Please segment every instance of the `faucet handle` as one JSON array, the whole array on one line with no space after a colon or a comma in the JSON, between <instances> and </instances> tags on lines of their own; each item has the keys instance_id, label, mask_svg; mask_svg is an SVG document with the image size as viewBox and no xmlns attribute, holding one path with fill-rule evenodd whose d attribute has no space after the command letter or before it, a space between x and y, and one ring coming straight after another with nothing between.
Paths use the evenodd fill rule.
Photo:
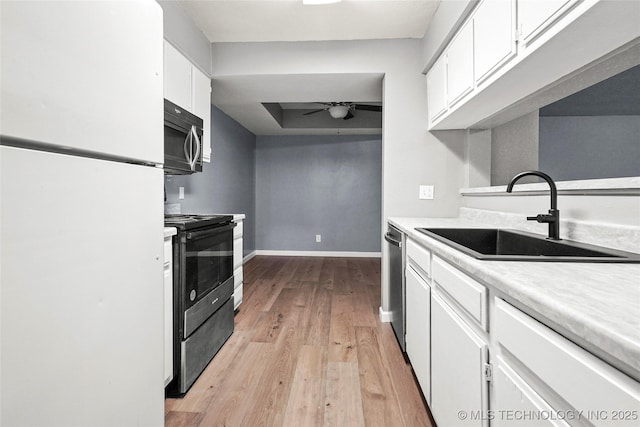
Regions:
<instances>
[{"instance_id":1,"label":"faucet handle","mask_svg":"<svg viewBox=\"0 0 640 427\"><path fill-rule=\"evenodd\" d=\"M540 223L548 223L556 221L554 215L550 214L538 214L537 216L533 216L527 217L527 220L534 221L536 221Z\"/></svg>"}]
</instances>

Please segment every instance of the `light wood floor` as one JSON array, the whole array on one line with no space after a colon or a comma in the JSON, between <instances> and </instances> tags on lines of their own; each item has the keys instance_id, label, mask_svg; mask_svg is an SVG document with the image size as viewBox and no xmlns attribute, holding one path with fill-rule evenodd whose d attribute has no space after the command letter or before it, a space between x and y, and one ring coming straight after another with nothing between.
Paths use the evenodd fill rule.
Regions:
<instances>
[{"instance_id":1,"label":"light wood floor","mask_svg":"<svg viewBox=\"0 0 640 427\"><path fill-rule=\"evenodd\" d=\"M167 427L186 426L216 427L252 426L329 426L346 427L369 426L396 427L435 426L429 414L410 367L405 361L389 324L381 323L378 316L380 301L380 259L354 258L256 257L244 265L244 299L236 316L234 333L183 399L167 399L165 403L165 423Z\"/></svg>"}]
</instances>

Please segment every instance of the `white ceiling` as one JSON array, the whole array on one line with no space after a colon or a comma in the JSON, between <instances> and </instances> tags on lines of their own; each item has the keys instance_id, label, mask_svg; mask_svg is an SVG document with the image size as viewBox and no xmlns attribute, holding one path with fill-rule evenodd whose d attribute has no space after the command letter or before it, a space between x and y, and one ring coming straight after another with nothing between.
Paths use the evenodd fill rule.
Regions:
<instances>
[{"instance_id":1,"label":"white ceiling","mask_svg":"<svg viewBox=\"0 0 640 427\"><path fill-rule=\"evenodd\" d=\"M313 135L324 134L381 134L381 127L353 128L352 124L358 121L331 119L327 120L327 115L322 114L300 117L305 123L304 127L293 125L284 129L263 106L262 103L283 103L285 108L290 109L285 103L302 103L345 101L360 103L382 103L382 74L349 73L351 74L306 74L230 76L213 77L212 103L256 135L276 135L299 134ZM318 104L309 104L299 110L318 109Z\"/></svg>"},{"instance_id":2,"label":"white ceiling","mask_svg":"<svg viewBox=\"0 0 640 427\"><path fill-rule=\"evenodd\" d=\"M261 0L255 1L233 0L181 0L182 6L211 42L248 42L346 40L404 38L422 38L433 14L437 8L440 0L343 0L338 3L323 5L303 5L302 0Z\"/></svg>"},{"instance_id":3,"label":"white ceiling","mask_svg":"<svg viewBox=\"0 0 640 427\"><path fill-rule=\"evenodd\" d=\"M263 0L255 1L233 0L180 0L180 4L211 43L240 42L316 41L406 38L422 38L441 0L343 0L339 3L313 6L302 4L302 0ZM352 120L331 119L322 113L304 117L305 108L301 108L297 115L286 107L289 126L281 126L261 103L298 103L331 102L382 103L382 74L315 74L303 75L288 74L283 75L213 76L212 103L256 135L317 134L379 134L383 129L367 124L375 121L364 121L366 115L378 115L382 113L358 112ZM308 109L316 109L318 105L308 105Z\"/></svg>"}]
</instances>

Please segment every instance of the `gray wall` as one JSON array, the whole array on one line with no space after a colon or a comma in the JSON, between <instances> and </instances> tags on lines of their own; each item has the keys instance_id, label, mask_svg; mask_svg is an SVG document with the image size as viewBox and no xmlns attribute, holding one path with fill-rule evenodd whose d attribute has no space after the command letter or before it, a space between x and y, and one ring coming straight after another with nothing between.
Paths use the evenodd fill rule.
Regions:
<instances>
[{"instance_id":1,"label":"gray wall","mask_svg":"<svg viewBox=\"0 0 640 427\"><path fill-rule=\"evenodd\" d=\"M376 135L356 136L258 136L256 147L256 207L257 227L256 246L258 250L333 251L380 252L382 169L382 138ZM315 243L315 234L322 234L322 243Z\"/></svg>"},{"instance_id":2,"label":"gray wall","mask_svg":"<svg viewBox=\"0 0 640 427\"><path fill-rule=\"evenodd\" d=\"M578 117L562 116L560 117L540 117L539 163L541 170L546 170L555 180L573 180L640 176L640 116L584 116Z\"/></svg>"},{"instance_id":3,"label":"gray wall","mask_svg":"<svg viewBox=\"0 0 640 427\"><path fill-rule=\"evenodd\" d=\"M244 231L244 255L255 251L256 210L255 205L255 158L256 136L218 109L212 105L211 114L211 144L212 150L211 163L204 164L202 173L185 176L167 176L164 181L167 194L167 203L180 203L182 213L222 213L245 214ZM178 200L179 186L184 187L185 200Z\"/></svg>"},{"instance_id":4,"label":"gray wall","mask_svg":"<svg viewBox=\"0 0 640 427\"><path fill-rule=\"evenodd\" d=\"M492 129L491 142L491 185L506 185L515 174L527 170L538 170L538 110ZM525 177L518 183L537 182L537 178Z\"/></svg>"}]
</instances>

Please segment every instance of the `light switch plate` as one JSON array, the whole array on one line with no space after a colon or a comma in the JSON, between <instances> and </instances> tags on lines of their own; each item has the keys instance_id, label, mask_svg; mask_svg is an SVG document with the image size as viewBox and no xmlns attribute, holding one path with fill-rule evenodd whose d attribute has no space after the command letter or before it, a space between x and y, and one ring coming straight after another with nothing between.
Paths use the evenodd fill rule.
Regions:
<instances>
[{"instance_id":1,"label":"light switch plate","mask_svg":"<svg viewBox=\"0 0 640 427\"><path fill-rule=\"evenodd\" d=\"M184 187L179 187L179 199L184 199Z\"/></svg>"},{"instance_id":2,"label":"light switch plate","mask_svg":"<svg viewBox=\"0 0 640 427\"><path fill-rule=\"evenodd\" d=\"M434 186L432 185L420 185L419 188L419 199L427 200L431 200L434 199Z\"/></svg>"}]
</instances>

